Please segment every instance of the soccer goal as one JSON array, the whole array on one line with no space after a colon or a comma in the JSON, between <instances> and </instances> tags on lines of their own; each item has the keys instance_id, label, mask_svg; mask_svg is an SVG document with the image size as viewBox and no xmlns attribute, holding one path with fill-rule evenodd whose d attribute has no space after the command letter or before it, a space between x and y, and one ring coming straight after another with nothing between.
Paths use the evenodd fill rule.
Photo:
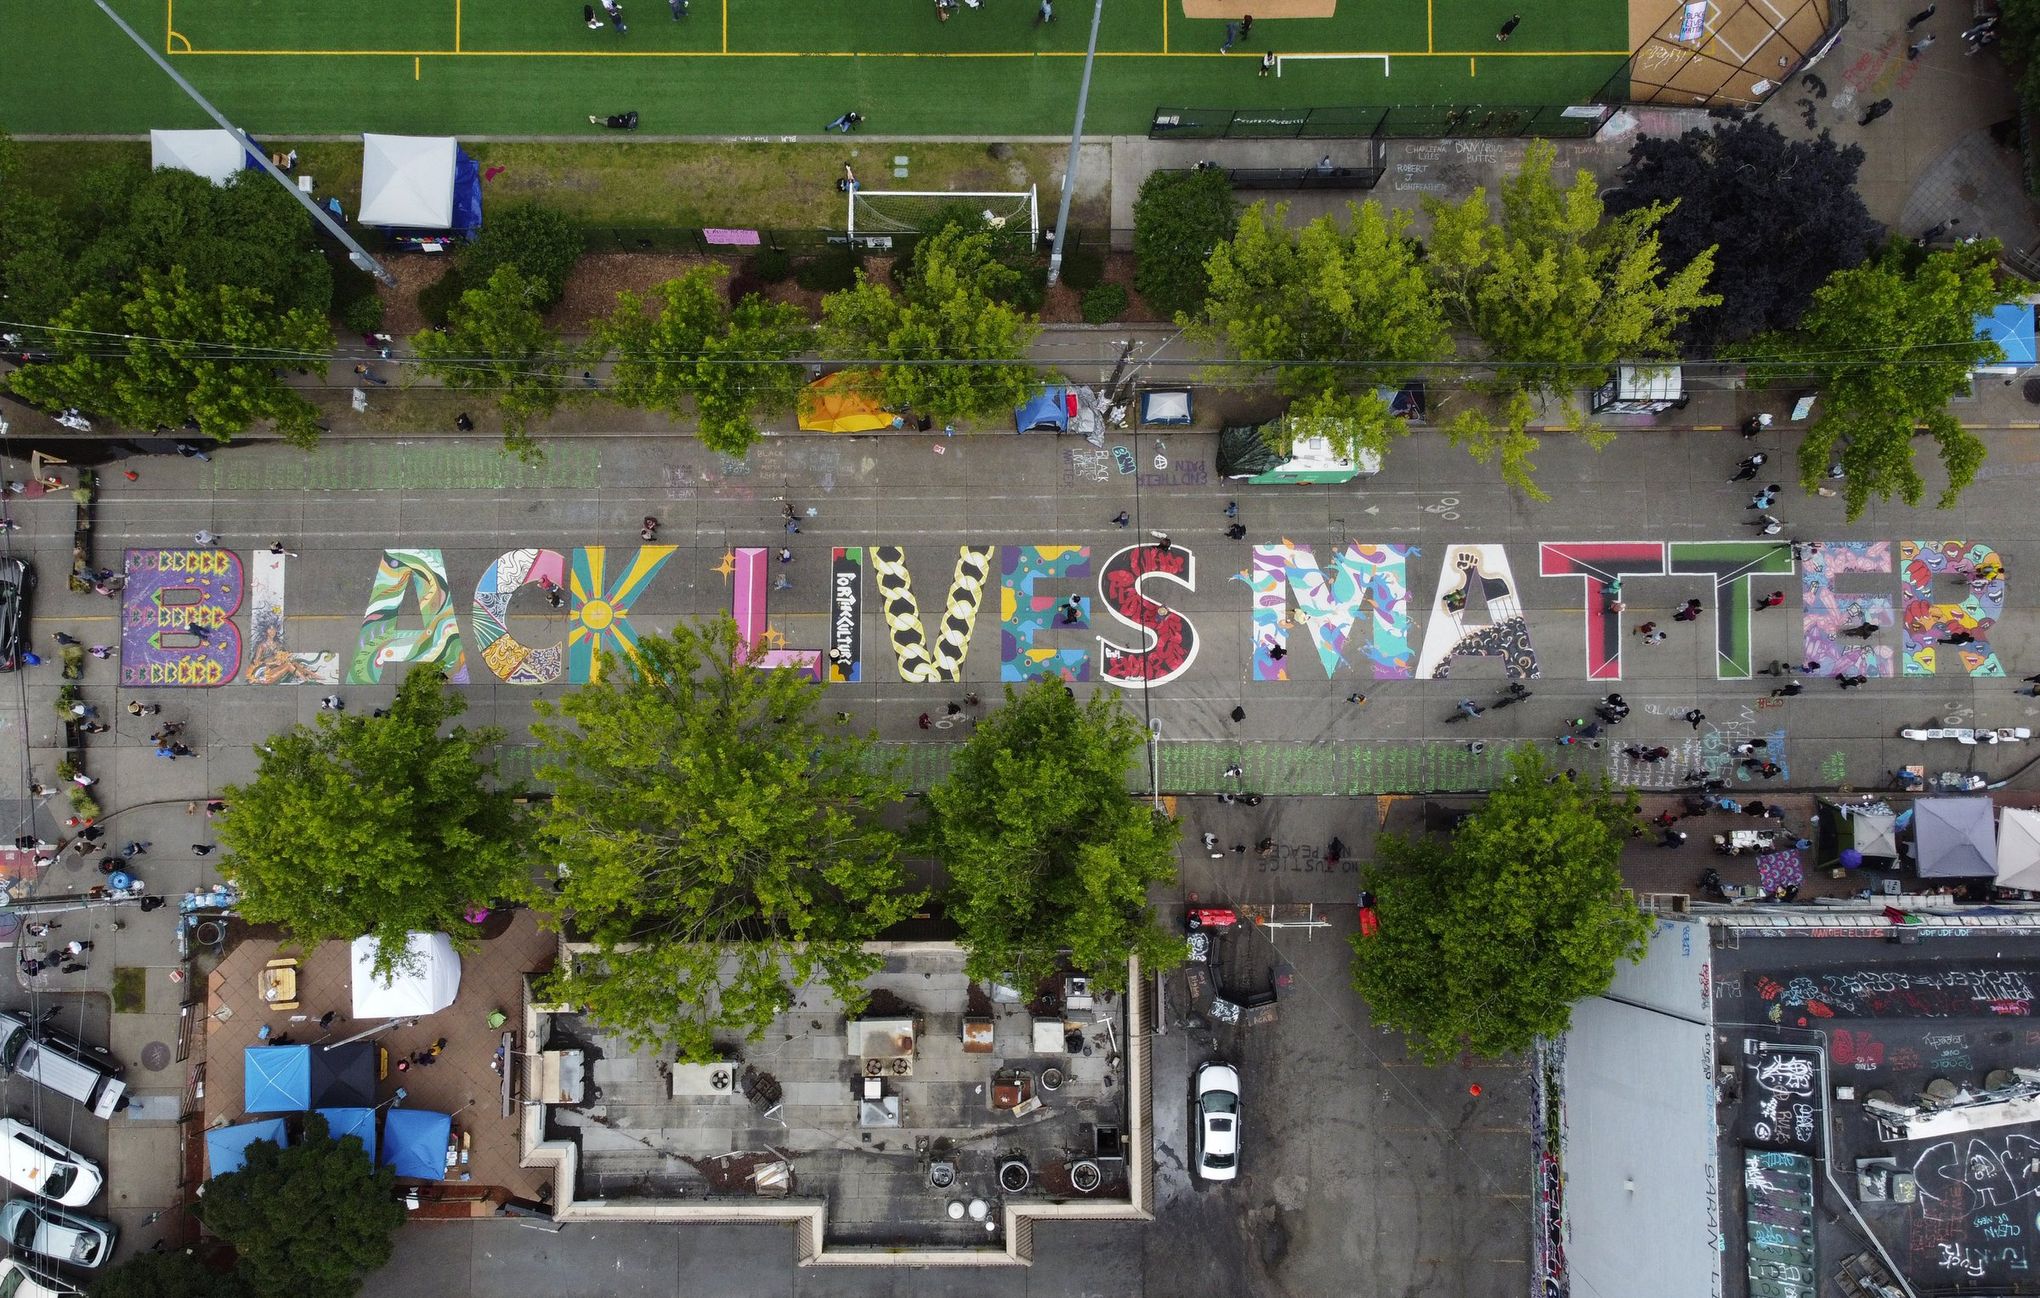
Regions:
<instances>
[{"instance_id":1,"label":"soccer goal","mask_svg":"<svg viewBox=\"0 0 2040 1298\"><path fill-rule=\"evenodd\" d=\"M1036 189L1014 192L956 191L871 191L853 185L848 192L846 228L853 245L860 239L896 235L917 235L930 227L942 212L960 208L973 212L995 235L995 243L1031 248L1039 239L1039 209Z\"/></svg>"}]
</instances>

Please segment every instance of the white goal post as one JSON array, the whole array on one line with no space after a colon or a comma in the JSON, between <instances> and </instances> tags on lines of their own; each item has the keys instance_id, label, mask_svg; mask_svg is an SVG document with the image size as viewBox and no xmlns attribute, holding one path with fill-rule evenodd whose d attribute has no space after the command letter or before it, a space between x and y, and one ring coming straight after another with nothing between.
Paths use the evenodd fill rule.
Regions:
<instances>
[{"instance_id":1,"label":"white goal post","mask_svg":"<svg viewBox=\"0 0 2040 1298\"><path fill-rule=\"evenodd\" d=\"M847 191L846 231L853 246L860 237L918 233L926 219L942 208L960 204L978 211L993 230L1015 231L1023 222L1030 247L1039 240L1040 229L1037 190L997 192L985 191L873 191L852 184Z\"/></svg>"}]
</instances>

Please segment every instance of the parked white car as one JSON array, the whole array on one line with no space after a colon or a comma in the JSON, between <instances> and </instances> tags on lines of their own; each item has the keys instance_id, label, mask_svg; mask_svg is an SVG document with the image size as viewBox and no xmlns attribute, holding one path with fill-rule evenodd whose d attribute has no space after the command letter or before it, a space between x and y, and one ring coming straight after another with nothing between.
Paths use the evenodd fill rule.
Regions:
<instances>
[{"instance_id":1,"label":"parked white car","mask_svg":"<svg viewBox=\"0 0 2040 1298\"><path fill-rule=\"evenodd\" d=\"M0 1120L0 1176L20 1187L65 1207L78 1207L90 1202L99 1194L103 1180L101 1171L95 1164L17 1120ZM0 1298L6 1298L4 1286L0 1286Z\"/></svg>"},{"instance_id":2,"label":"parked white car","mask_svg":"<svg viewBox=\"0 0 2040 1298\"><path fill-rule=\"evenodd\" d=\"M1240 1148L1239 1126L1241 1114L1239 1073L1231 1065L1208 1063L1200 1067L1196 1075L1197 1111L1195 1171L1198 1177L1208 1180L1232 1180L1238 1175Z\"/></svg>"},{"instance_id":3,"label":"parked white car","mask_svg":"<svg viewBox=\"0 0 2040 1298\"><path fill-rule=\"evenodd\" d=\"M0 1237L17 1253L30 1252L81 1268L93 1268L102 1265L112 1253L117 1230L111 1223L24 1199L13 1199L0 1206Z\"/></svg>"},{"instance_id":4,"label":"parked white car","mask_svg":"<svg viewBox=\"0 0 2040 1298\"><path fill-rule=\"evenodd\" d=\"M68 1283L35 1270L12 1258L0 1260L0 1298L83 1298L82 1293Z\"/></svg>"}]
</instances>

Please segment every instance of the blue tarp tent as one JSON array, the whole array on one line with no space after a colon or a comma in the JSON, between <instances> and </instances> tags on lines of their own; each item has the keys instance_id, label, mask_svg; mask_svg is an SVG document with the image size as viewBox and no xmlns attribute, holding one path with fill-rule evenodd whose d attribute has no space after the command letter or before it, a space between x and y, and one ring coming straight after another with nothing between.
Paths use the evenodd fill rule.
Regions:
<instances>
[{"instance_id":1,"label":"blue tarp tent","mask_svg":"<svg viewBox=\"0 0 2040 1298\"><path fill-rule=\"evenodd\" d=\"M386 1115L383 1135L383 1146L379 1162L392 1167L397 1176L441 1181L446 1176L445 1157L451 1131L451 1115L421 1110L392 1108Z\"/></svg>"},{"instance_id":2,"label":"blue tarp tent","mask_svg":"<svg viewBox=\"0 0 2040 1298\"><path fill-rule=\"evenodd\" d=\"M1052 386L1044 388L1015 411L1016 432L1049 430L1067 432L1073 398L1068 388L1061 386Z\"/></svg>"},{"instance_id":3,"label":"blue tarp tent","mask_svg":"<svg viewBox=\"0 0 2040 1298\"><path fill-rule=\"evenodd\" d=\"M207 1131L206 1138L209 1176L217 1176L240 1169L245 1164L247 1147L256 1141L267 1140L282 1146L288 1144L284 1119L272 1118Z\"/></svg>"},{"instance_id":4,"label":"blue tarp tent","mask_svg":"<svg viewBox=\"0 0 2040 1298\"><path fill-rule=\"evenodd\" d=\"M310 1047L305 1045L273 1046L248 1046L244 1051L244 1110L249 1113L280 1112L300 1112L310 1107Z\"/></svg>"},{"instance_id":5,"label":"blue tarp tent","mask_svg":"<svg viewBox=\"0 0 2040 1298\"><path fill-rule=\"evenodd\" d=\"M2022 302L2003 305L1986 315L1979 315L1975 318L1976 336L1996 342L2005 356L2003 360L1980 367L1979 372L2011 374L2022 371L2036 364L2035 308L2033 304Z\"/></svg>"},{"instance_id":6,"label":"blue tarp tent","mask_svg":"<svg viewBox=\"0 0 2040 1298\"><path fill-rule=\"evenodd\" d=\"M330 1136L336 1141L351 1134L360 1138L371 1161L375 1159L377 1146L374 1108L319 1108L314 1111L327 1121Z\"/></svg>"}]
</instances>

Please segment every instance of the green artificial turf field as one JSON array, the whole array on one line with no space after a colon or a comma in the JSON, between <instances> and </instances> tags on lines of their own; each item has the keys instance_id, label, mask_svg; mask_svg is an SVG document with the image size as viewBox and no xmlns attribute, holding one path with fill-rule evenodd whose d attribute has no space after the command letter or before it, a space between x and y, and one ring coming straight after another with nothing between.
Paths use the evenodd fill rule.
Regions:
<instances>
[{"instance_id":1,"label":"green artificial turf field","mask_svg":"<svg viewBox=\"0 0 2040 1298\"><path fill-rule=\"evenodd\" d=\"M515 135L593 133L586 116L636 109L649 133L729 136L812 134L845 109L864 113L867 134L1053 135L1069 130L1092 9L1080 0L1057 0L1053 23L1036 23L1036 0L987 0L939 22L933 0L693 0L688 18L673 20L665 0L623 0L629 32L587 29L578 0L112 0L118 11L241 126L275 134L373 130ZM1186 5L1212 13L1213 0L1106 0L1086 133L1145 133L1157 106L1233 109L1406 105L1559 105L1585 101L1627 57L1628 0L1314 0L1332 16L1280 18L1313 0L1262 0L1249 38L1223 57L1224 19L1185 17ZM210 124L88 0L0 0L7 70L0 80L0 128L19 133L129 132ZM1523 21L1505 46L1494 39L1498 24L1519 11ZM1279 76L1258 76L1262 53L1282 55Z\"/></svg>"}]
</instances>

